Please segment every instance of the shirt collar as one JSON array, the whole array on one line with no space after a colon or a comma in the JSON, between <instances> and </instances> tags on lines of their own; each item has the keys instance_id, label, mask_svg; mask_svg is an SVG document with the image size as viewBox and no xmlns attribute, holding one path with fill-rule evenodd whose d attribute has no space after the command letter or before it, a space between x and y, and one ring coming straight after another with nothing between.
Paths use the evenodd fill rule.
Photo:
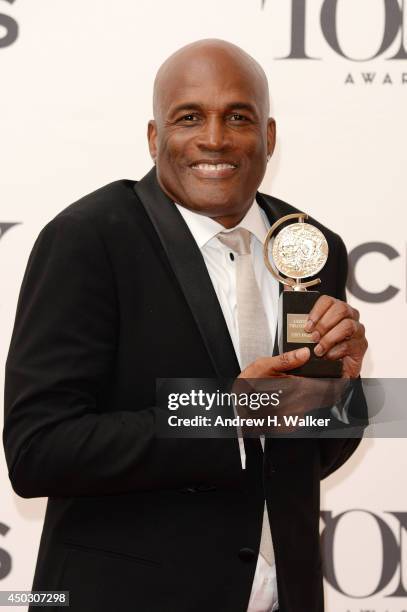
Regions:
<instances>
[{"instance_id":1,"label":"shirt collar","mask_svg":"<svg viewBox=\"0 0 407 612\"><path fill-rule=\"evenodd\" d=\"M266 215L261 209L255 200L254 200L251 206L242 220L236 227L229 230L225 229L222 225L210 217L195 212L180 205L175 203L179 211L190 230L200 250L212 239L219 233L223 231L227 232L240 227L248 230L262 243L264 243L269 226L268 220Z\"/></svg>"}]
</instances>

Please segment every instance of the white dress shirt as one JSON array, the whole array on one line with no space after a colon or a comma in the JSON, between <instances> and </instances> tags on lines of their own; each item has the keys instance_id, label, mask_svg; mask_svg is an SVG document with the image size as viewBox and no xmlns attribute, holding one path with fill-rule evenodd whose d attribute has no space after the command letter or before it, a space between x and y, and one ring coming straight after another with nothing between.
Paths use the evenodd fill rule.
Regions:
<instances>
[{"instance_id":1,"label":"white dress shirt","mask_svg":"<svg viewBox=\"0 0 407 612\"><path fill-rule=\"evenodd\" d=\"M220 224L211 218L194 212L176 203L178 209L189 228L202 254L210 277L219 301L234 348L237 358L240 364L239 336L237 314L236 278L235 269L235 255L215 237L219 232L228 231ZM273 347L276 330L279 289L278 283L266 268L263 259L263 245L269 226L267 217L255 200L242 221L235 227L241 227L251 231L251 251L255 276L260 290L267 318ZM273 612L278 606L275 562L271 565L259 554L248 608L247 612ZM245 467L245 455L243 439L239 437L239 446L243 470ZM264 446L263 435L261 441Z\"/></svg>"}]
</instances>

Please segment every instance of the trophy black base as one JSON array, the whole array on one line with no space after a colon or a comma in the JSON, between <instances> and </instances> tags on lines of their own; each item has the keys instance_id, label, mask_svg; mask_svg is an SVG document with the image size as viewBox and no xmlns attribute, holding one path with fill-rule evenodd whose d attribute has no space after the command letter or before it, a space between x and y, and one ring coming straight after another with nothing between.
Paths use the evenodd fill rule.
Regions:
<instances>
[{"instance_id":1,"label":"trophy black base","mask_svg":"<svg viewBox=\"0 0 407 612\"><path fill-rule=\"evenodd\" d=\"M282 291L279 303L279 347L280 353L290 351L304 347L308 347L311 352L311 356L308 362L299 368L289 372L296 375L307 377L326 378L337 378L342 376L342 360L331 361L323 358L318 357L312 352L315 345L311 338L311 334L304 332L304 327L309 313L320 295L319 291Z\"/></svg>"}]
</instances>

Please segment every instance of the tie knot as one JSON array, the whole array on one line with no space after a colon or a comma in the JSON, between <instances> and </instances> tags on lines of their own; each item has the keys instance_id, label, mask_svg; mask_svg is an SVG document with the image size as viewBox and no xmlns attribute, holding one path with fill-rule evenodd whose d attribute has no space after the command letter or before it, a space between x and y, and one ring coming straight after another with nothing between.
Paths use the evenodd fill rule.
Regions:
<instances>
[{"instance_id":1,"label":"tie knot","mask_svg":"<svg viewBox=\"0 0 407 612\"><path fill-rule=\"evenodd\" d=\"M250 239L251 233L247 229L241 228L236 228L229 232L220 232L217 236L220 242L226 246L239 255L246 255L251 253L250 245Z\"/></svg>"}]
</instances>

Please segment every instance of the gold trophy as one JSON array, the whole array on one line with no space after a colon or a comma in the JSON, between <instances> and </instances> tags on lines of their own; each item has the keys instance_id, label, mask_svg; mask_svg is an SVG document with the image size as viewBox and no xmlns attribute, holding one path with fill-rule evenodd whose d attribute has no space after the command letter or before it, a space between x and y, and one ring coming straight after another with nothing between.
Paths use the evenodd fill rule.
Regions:
<instances>
[{"instance_id":1,"label":"gold trophy","mask_svg":"<svg viewBox=\"0 0 407 612\"><path fill-rule=\"evenodd\" d=\"M314 344L310 334L303 330L309 313L320 295L318 291L307 291L309 287L319 284L321 280L317 278L303 282L303 279L315 276L325 266L329 253L328 244L324 235L317 227L304 221L309 217L304 213L292 213L281 218L273 224L268 233L264 245L264 261L268 269L278 281L284 285L286 290L281 292L279 304L278 323L279 336L278 343L280 353L289 351L309 345ZM342 373L342 364L341 360L332 361L315 356L310 345L311 355L310 360L300 368L291 372L302 376L339 378ZM299 220L286 226L276 233L282 225L291 220Z\"/></svg>"}]
</instances>

